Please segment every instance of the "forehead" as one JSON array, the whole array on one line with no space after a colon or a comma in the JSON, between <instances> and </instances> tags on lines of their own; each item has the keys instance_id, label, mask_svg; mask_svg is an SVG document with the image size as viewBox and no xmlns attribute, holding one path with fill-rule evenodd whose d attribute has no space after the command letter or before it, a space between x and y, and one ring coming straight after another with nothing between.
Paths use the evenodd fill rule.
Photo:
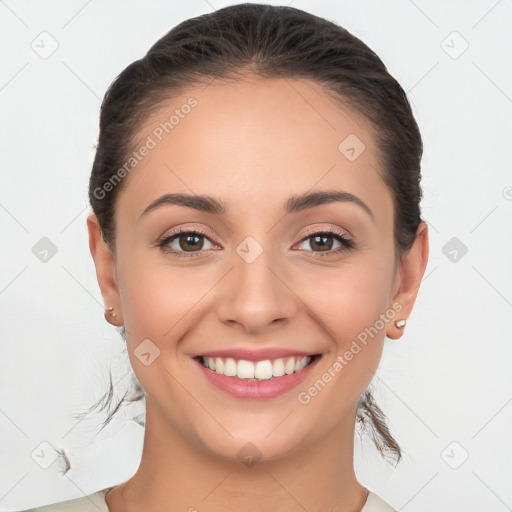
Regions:
<instances>
[{"instance_id":1,"label":"forehead","mask_svg":"<svg viewBox=\"0 0 512 512\"><path fill-rule=\"evenodd\" d=\"M391 197L380 175L377 149L369 125L361 115L333 99L321 86L311 81L286 78L274 79L258 79L224 83L216 82L191 88L173 97L148 118L138 132L138 142L135 149L144 144L152 146L130 174L127 185L119 196L129 195L132 208L140 213L151 199L166 192L178 191L222 197L251 207L262 201L268 204L275 200L281 206L283 196L303 193L309 190L338 188L363 197L366 203L381 202L384 209L391 209Z\"/></svg>"}]
</instances>

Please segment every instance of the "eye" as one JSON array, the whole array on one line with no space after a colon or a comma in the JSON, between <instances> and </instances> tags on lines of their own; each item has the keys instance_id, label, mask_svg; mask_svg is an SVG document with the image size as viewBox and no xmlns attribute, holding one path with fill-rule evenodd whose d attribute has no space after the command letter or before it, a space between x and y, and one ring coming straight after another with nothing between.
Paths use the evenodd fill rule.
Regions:
<instances>
[{"instance_id":1,"label":"eye","mask_svg":"<svg viewBox=\"0 0 512 512\"><path fill-rule=\"evenodd\" d=\"M198 256L203 252L205 239L212 246L214 245L206 233L199 229L192 230L181 230L175 231L165 237L158 243L158 247L165 253L181 257L194 257ZM301 240L300 244L303 244L309 240L309 244L315 257L324 257L354 249L355 245L345 234L332 229L328 229L320 231L310 232ZM340 245L336 249L332 249L336 242Z\"/></svg>"},{"instance_id":2,"label":"eye","mask_svg":"<svg viewBox=\"0 0 512 512\"><path fill-rule=\"evenodd\" d=\"M194 257L200 255L201 251L204 247L204 240L213 245L211 241L204 232L199 229L193 230L183 230L173 232L162 239L158 244L158 245L164 253L169 253L181 257Z\"/></svg>"},{"instance_id":3,"label":"eye","mask_svg":"<svg viewBox=\"0 0 512 512\"><path fill-rule=\"evenodd\" d=\"M314 256L322 258L347 251L353 250L355 246L354 242L348 238L345 234L332 229L306 233L308 235L302 239L301 244L308 242L310 247L313 249ZM332 249L336 241L340 245L332 251Z\"/></svg>"}]
</instances>

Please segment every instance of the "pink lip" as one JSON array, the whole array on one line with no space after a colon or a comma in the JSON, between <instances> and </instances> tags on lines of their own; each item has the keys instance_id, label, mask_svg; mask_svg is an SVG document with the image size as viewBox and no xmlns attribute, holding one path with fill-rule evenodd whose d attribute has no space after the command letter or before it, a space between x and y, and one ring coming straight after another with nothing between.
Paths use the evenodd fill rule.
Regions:
<instances>
[{"instance_id":1,"label":"pink lip","mask_svg":"<svg viewBox=\"0 0 512 512\"><path fill-rule=\"evenodd\" d=\"M310 373L320 358L316 358L302 370L298 372L262 381L254 381L226 376L215 372L203 366L199 358L195 358L194 361L202 373L210 383L225 393L237 398L248 399L267 399L279 396L299 385ZM230 354L235 352L229 351ZM214 353L219 355L219 352Z\"/></svg>"},{"instance_id":2,"label":"pink lip","mask_svg":"<svg viewBox=\"0 0 512 512\"><path fill-rule=\"evenodd\" d=\"M190 356L196 358L201 356L205 357L209 357L232 358L236 360L258 361L281 358L292 357L303 357L316 355L313 353L281 348L275 347L277 348L271 348L256 350L247 349L247 348L216 350Z\"/></svg>"}]
</instances>

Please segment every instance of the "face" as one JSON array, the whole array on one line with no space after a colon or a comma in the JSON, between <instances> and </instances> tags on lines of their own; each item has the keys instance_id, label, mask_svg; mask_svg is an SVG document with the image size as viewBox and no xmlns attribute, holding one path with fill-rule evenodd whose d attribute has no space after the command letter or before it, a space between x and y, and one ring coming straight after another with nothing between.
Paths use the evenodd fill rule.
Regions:
<instances>
[{"instance_id":1,"label":"face","mask_svg":"<svg viewBox=\"0 0 512 512\"><path fill-rule=\"evenodd\" d=\"M403 297L403 278L393 246L393 197L381 177L377 151L368 125L353 111L339 107L317 84L302 80L253 80L191 89L171 101L148 120L139 133L141 143L151 147L128 176L117 198L115 216L116 235L112 285L100 281L107 305L113 303L126 331L129 356L136 376L146 391L148 411L171 431L204 452L235 460L241 447L251 441L262 458L271 460L312 445L329 432L352 428L357 399L369 383L378 364L386 334L397 337L394 320L407 317L416 293ZM164 201L153 203L166 194L188 195L188 202ZM218 210L204 207L212 202L198 200L202 195L219 202ZM316 200L301 200L307 194L316 194Z\"/></svg>"}]
</instances>

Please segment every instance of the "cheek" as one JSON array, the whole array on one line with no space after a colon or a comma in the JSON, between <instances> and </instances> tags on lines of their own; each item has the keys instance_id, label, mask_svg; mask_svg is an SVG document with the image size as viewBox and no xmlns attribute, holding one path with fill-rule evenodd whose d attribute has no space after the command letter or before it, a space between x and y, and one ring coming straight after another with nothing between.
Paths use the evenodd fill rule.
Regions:
<instances>
[{"instance_id":1,"label":"cheek","mask_svg":"<svg viewBox=\"0 0 512 512\"><path fill-rule=\"evenodd\" d=\"M332 340L326 364L330 367L338 362L331 372L336 375L334 389L343 382L343 392L355 398L365 389L377 368L381 355L387 326L394 316L394 311L388 312L388 316L383 316L390 307L389 301L392 278L392 264L391 259L371 257L365 263L362 259L356 264L337 269L328 269L324 272L316 272L313 286L310 278L302 283L303 296L307 298L310 309L314 312L317 321L326 332L326 338Z\"/></svg>"},{"instance_id":2,"label":"cheek","mask_svg":"<svg viewBox=\"0 0 512 512\"><path fill-rule=\"evenodd\" d=\"M209 289L207 282L190 270L148 264L132 265L127 272L120 272L122 307L126 330L143 337L158 340L175 339L183 328L180 324L185 324L187 315L198 301Z\"/></svg>"},{"instance_id":3,"label":"cheek","mask_svg":"<svg viewBox=\"0 0 512 512\"><path fill-rule=\"evenodd\" d=\"M129 355L132 367L139 381L147 392L153 396L161 396L161 390L166 390L164 400L169 400L169 410L178 403L187 402L187 397L183 396L173 377L183 378L179 373L183 355L178 352L180 345L179 340L193 329L197 320L197 312L201 306L201 298L205 296L216 280L208 281L208 277L198 271L166 265L148 258L147 252L144 256L133 256L118 263L118 281ZM140 357L147 352L150 360L146 365ZM152 342L145 345L141 342L148 339Z\"/></svg>"},{"instance_id":4,"label":"cheek","mask_svg":"<svg viewBox=\"0 0 512 512\"><path fill-rule=\"evenodd\" d=\"M380 314L384 313L389 304L390 285L392 278L389 267L378 265L363 265L359 264L336 270L330 269L326 272L315 274L314 285L310 284L312 280L304 281L301 288L307 296L310 304L314 306L314 310L331 335L339 344L342 350L348 340L355 339L361 332L375 324ZM379 321L377 327L383 327Z\"/></svg>"},{"instance_id":5,"label":"cheek","mask_svg":"<svg viewBox=\"0 0 512 512\"><path fill-rule=\"evenodd\" d=\"M212 265L187 266L186 264L170 264L155 251L150 253L146 250L134 251L128 256L119 251L120 256L117 263L118 284L124 324L126 329L127 341L132 352L144 339L150 339L158 348L168 361L174 361L183 354L179 353L180 340L194 329L207 307L213 307L210 301L212 289L219 280L219 269Z\"/></svg>"},{"instance_id":6,"label":"cheek","mask_svg":"<svg viewBox=\"0 0 512 512\"><path fill-rule=\"evenodd\" d=\"M384 271L379 265L370 266L362 268L347 268L333 276L333 272L326 274L324 278L317 276L314 288L310 283L303 293L308 296L310 308L314 313L317 321L327 332L326 337L332 341L321 368L315 378L300 389L297 398L302 410L317 421L320 428L333 425L344 417L373 378L381 358L387 322L381 320L381 316L388 308L390 275L388 270Z\"/></svg>"}]
</instances>

